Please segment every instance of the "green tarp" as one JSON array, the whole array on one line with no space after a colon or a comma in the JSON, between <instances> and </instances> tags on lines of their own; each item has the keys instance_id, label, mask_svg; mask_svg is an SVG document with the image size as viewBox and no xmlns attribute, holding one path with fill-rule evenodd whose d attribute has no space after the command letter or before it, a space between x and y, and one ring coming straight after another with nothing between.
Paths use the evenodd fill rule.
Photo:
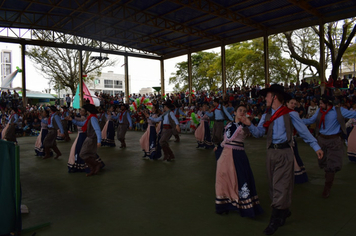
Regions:
<instances>
[{"instance_id":1,"label":"green tarp","mask_svg":"<svg viewBox=\"0 0 356 236\"><path fill-rule=\"evenodd\" d=\"M0 235L7 235L12 232L16 233L21 231L21 221L20 198L20 193L19 170L19 147L13 143L2 140L0 140Z\"/></svg>"}]
</instances>

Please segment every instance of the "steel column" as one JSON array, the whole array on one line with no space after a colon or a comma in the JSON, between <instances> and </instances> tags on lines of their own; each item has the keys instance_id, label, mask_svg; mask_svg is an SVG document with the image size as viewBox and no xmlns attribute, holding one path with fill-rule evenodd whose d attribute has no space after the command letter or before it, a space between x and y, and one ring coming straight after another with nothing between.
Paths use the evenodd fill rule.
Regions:
<instances>
[{"instance_id":1,"label":"steel column","mask_svg":"<svg viewBox=\"0 0 356 236\"><path fill-rule=\"evenodd\" d=\"M83 58L82 57L82 50L79 50L79 74L80 78L79 87L80 85L79 90L80 102L80 106L81 108L84 104L83 99L83 71L82 62Z\"/></svg>"},{"instance_id":2,"label":"steel column","mask_svg":"<svg viewBox=\"0 0 356 236\"><path fill-rule=\"evenodd\" d=\"M265 33L264 38L264 57L265 81L265 88L267 88L268 87L270 83L269 68L269 48L268 37L267 33Z\"/></svg>"},{"instance_id":3,"label":"steel column","mask_svg":"<svg viewBox=\"0 0 356 236\"><path fill-rule=\"evenodd\" d=\"M320 74L319 74L321 85L320 84L321 91L321 95L324 94L326 80L325 75L325 48L324 31L324 24L322 21L319 25L320 37L319 36L320 42Z\"/></svg>"},{"instance_id":4,"label":"steel column","mask_svg":"<svg viewBox=\"0 0 356 236\"><path fill-rule=\"evenodd\" d=\"M191 103L192 97L191 98L192 86L192 65L191 52L189 52L188 55L188 80L189 96L189 103Z\"/></svg>"},{"instance_id":5,"label":"steel column","mask_svg":"<svg viewBox=\"0 0 356 236\"><path fill-rule=\"evenodd\" d=\"M225 45L222 45L221 48L221 59L222 75L222 84L223 96L225 99L226 93L226 62L225 49Z\"/></svg>"},{"instance_id":6,"label":"steel column","mask_svg":"<svg viewBox=\"0 0 356 236\"><path fill-rule=\"evenodd\" d=\"M124 58L125 64L125 103L129 103L129 80L128 63L128 55L125 54Z\"/></svg>"},{"instance_id":7,"label":"steel column","mask_svg":"<svg viewBox=\"0 0 356 236\"><path fill-rule=\"evenodd\" d=\"M165 80L164 75L165 77L164 70L164 60L162 57L160 60L161 79L161 90L160 92L163 97L163 94L165 94Z\"/></svg>"},{"instance_id":8,"label":"steel column","mask_svg":"<svg viewBox=\"0 0 356 236\"><path fill-rule=\"evenodd\" d=\"M22 99L23 107L26 107L27 103L26 90L26 75L25 60L26 44L21 44L21 54L22 72Z\"/></svg>"}]
</instances>

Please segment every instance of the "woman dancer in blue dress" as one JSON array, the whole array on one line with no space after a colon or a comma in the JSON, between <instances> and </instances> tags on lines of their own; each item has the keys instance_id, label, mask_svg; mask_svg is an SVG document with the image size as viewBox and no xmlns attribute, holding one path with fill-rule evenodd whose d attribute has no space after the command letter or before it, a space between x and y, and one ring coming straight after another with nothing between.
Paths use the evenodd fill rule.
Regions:
<instances>
[{"instance_id":1,"label":"woman dancer in blue dress","mask_svg":"<svg viewBox=\"0 0 356 236\"><path fill-rule=\"evenodd\" d=\"M116 146L115 141L115 126L114 122L115 118L114 110L114 106L110 106L105 114L106 123L103 129L102 130L102 141L101 145L104 146L114 147Z\"/></svg>"},{"instance_id":2,"label":"woman dancer in blue dress","mask_svg":"<svg viewBox=\"0 0 356 236\"><path fill-rule=\"evenodd\" d=\"M44 148L43 146L43 142L48 133L48 123L49 111L47 110L43 110L41 114L41 131L39 135L36 140L35 147L36 156L41 156L41 157L45 156ZM53 153L54 152L50 152L51 157Z\"/></svg>"},{"instance_id":3,"label":"woman dancer in blue dress","mask_svg":"<svg viewBox=\"0 0 356 236\"><path fill-rule=\"evenodd\" d=\"M140 139L140 145L142 149L144 152L144 156L143 158L147 157L151 159L155 160L161 157L161 149L158 142L157 141L156 122L153 121L149 119L147 119L148 125L147 129ZM144 112L144 113L146 117L150 117L157 118L159 115L159 111L158 104L154 105L153 104L152 110L150 115L146 112Z\"/></svg>"},{"instance_id":4,"label":"woman dancer in blue dress","mask_svg":"<svg viewBox=\"0 0 356 236\"><path fill-rule=\"evenodd\" d=\"M204 113L207 112L209 108L210 107L206 104L203 105L203 110L202 115L199 126L197 128L194 133L196 139L198 144L197 148L202 147L206 149L212 149L215 147L211 139L210 126L209 128L210 121L209 117Z\"/></svg>"},{"instance_id":5,"label":"woman dancer in blue dress","mask_svg":"<svg viewBox=\"0 0 356 236\"><path fill-rule=\"evenodd\" d=\"M294 156L294 183L298 184L308 182L308 177L302 160L299 154L297 143L295 137L293 137L294 147L291 148L293 148ZM296 100L292 98L292 99L288 100L286 104L289 109L294 110L296 106Z\"/></svg>"}]
</instances>

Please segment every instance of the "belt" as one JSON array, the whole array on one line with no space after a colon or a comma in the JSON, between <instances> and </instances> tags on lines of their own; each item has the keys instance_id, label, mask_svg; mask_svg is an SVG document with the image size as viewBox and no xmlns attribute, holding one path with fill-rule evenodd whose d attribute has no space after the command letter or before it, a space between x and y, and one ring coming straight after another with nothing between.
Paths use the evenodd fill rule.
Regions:
<instances>
[{"instance_id":1,"label":"belt","mask_svg":"<svg viewBox=\"0 0 356 236\"><path fill-rule=\"evenodd\" d=\"M163 128L166 129L171 129L173 127L171 125L167 124L163 124Z\"/></svg>"},{"instance_id":2,"label":"belt","mask_svg":"<svg viewBox=\"0 0 356 236\"><path fill-rule=\"evenodd\" d=\"M332 135L324 135L320 133L319 132L319 136L326 139L332 139L340 137L340 133Z\"/></svg>"},{"instance_id":3,"label":"belt","mask_svg":"<svg viewBox=\"0 0 356 236\"><path fill-rule=\"evenodd\" d=\"M127 125L124 123L118 123L118 125Z\"/></svg>"},{"instance_id":4,"label":"belt","mask_svg":"<svg viewBox=\"0 0 356 236\"><path fill-rule=\"evenodd\" d=\"M57 130L54 128L48 128L48 130Z\"/></svg>"},{"instance_id":5,"label":"belt","mask_svg":"<svg viewBox=\"0 0 356 236\"><path fill-rule=\"evenodd\" d=\"M267 148L270 149L283 149L290 148L290 147L289 143L285 142L286 143L274 144L273 143Z\"/></svg>"},{"instance_id":6,"label":"belt","mask_svg":"<svg viewBox=\"0 0 356 236\"><path fill-rule=\"evenodd\" d=\"M223 122L225 120L214 120L217 122Z\"/></svg>"}]
</instances>

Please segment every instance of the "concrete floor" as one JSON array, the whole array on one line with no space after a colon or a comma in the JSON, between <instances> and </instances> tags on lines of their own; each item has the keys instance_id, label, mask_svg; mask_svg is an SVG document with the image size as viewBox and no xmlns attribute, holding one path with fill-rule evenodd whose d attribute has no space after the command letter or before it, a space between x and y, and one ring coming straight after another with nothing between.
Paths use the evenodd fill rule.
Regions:
<instances>
[{"instance_id":1,"label":"concrete floor","mask_svg":"<svg viewBox=\"0 0 356 236\"><path fill-rule=\"evenodd\" d=\"M99 176L87 177L82 173L67 173L67 161L71 143L57 143L64 156L57 160L51 159L44 160L34 155L35 137L25 137L19 138L21 165L22 203L28 206L30 214L23 214L23 230L49 222L50 226L22 234L26 236L36 232L38 236L125 235L180 235L227 235L263 235L262 231L268 224L271 211L265 167L265 139L249 138L246 142L246 150L255 178L258 195L265 213L254 219L240 217L237 213L222 216L215 214L215 192L214 188L216 161L212 150L195 149L196 143L193 134L181 134L181 143L169 142L176 156L176 161L169 163L160 161L142 160L143 153L140 149L138 141L143 132L132 131L127 133L127 149L101 147L98 152L106 166ZM345 155L343 169L337 176L329 199L321 198L324 180L322 171L318 169L316 156L312 149L299 139L300 154L306 167L310 181L304 184L295 186L291 211L292 215L283 226L274 235L328 235L349 236L356 235L356 164L349 162ZM77 134L71 134L72 141Z\"/></svg>"}]
</instances>

